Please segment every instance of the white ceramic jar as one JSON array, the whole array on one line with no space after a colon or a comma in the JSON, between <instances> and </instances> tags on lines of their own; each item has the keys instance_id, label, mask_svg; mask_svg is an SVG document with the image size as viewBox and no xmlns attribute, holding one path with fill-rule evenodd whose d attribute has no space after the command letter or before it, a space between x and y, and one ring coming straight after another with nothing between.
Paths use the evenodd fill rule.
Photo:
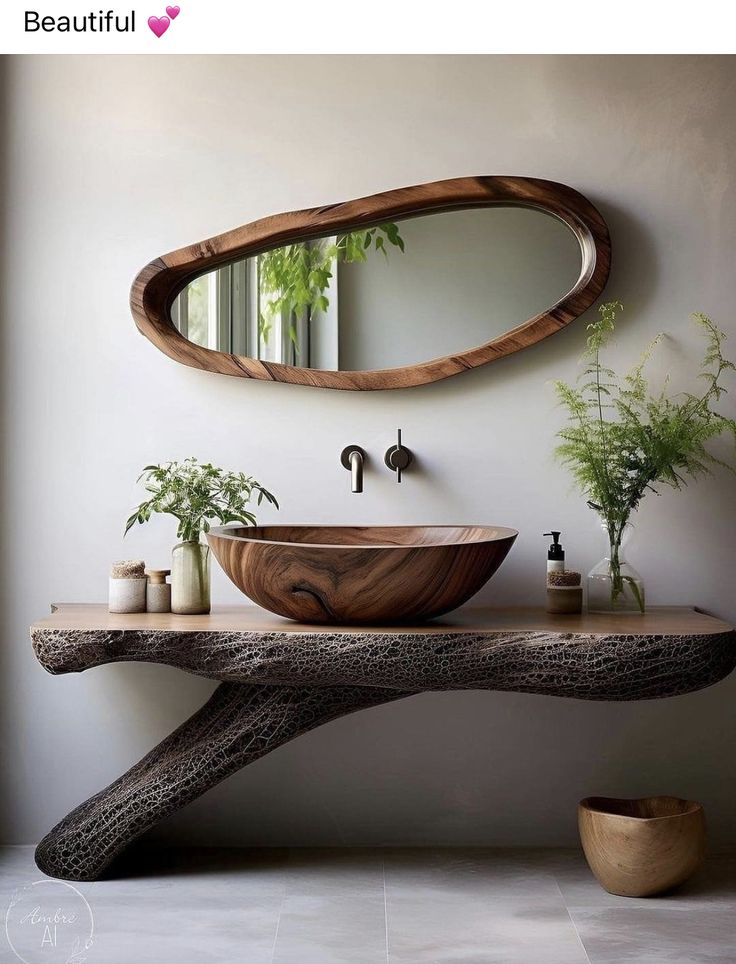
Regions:
<instances>
[{"instance_id":1,"label":"white ceramic jar","mask_svg":"<svg viewBox=\"0 0 736 964\"><path fill-rule=\"evenodd\" d=\"M146 611L146 590L147 582L143 561L124 561L113 564L109 580L109 612L114 613L138 613Z\"/></svg>"}]
</instances>

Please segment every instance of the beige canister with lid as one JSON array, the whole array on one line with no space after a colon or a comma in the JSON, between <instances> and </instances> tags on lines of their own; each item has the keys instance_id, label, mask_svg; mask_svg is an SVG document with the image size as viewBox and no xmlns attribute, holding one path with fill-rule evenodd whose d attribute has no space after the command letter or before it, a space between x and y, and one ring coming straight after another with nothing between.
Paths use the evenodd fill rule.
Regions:
<instances>
[{"instance_id":1,"label":"beige canister with lid","mask_svg":"<svg viewBox=\"0 0 736 964\"><path fill-rule=\"evenodd\" d=\"M148 578L146 592L147 612L152 613L167 613L171 611L171 585L166 581L166 577L170 575L170 570L147 569L146 574Z\"/></svg>"}]
</instances>

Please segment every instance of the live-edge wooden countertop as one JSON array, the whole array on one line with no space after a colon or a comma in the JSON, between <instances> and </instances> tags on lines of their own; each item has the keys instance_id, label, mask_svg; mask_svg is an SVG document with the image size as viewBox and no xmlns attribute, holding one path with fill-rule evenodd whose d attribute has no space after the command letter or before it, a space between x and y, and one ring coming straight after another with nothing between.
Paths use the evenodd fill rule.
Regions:
<instances>
[{"instance_id":1,"label":"live-edge wooden countertop","mask_svg":"<svg viewBox=\"0 0 736 964\"><path fill-rule=\"evenodd\" d=\"M416 625L370 626L301 624L275 615L253 605L215 607L209 615L186 616L169 613L111 614L105 604L53 604L51 615L34 623L30 632L50 631L85 632L99 630L105 632L146 631L196 633L218 632L319 634L418 635L457 633L477 634L512 631L591 635L673 636L718 634L732 631L733 627L721 620L689 607L652 607L644 614L603 614L553 615L536 608L518 608L464 607L444 617Z\"/></svg>"}]
</instances>

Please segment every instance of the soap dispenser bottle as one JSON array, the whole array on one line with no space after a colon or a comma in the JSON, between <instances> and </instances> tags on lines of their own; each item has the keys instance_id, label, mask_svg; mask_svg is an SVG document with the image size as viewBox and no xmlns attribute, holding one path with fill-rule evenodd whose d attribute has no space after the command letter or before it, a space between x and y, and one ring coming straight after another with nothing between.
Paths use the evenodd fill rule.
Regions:
<instances>
[{"instance_id":1,"label":"soap dispenser bottle","mask_svg":"<svg viewBox=\"0 0 736 964\"><path fill-rule=\"evenodd\" d=\"M552 537L553 541L549 548L547 558L547 573L556 572L563 572L565 569L565 553L563 548L559 541L561 531L550 531L542 535Z\"/></svg>"}]
</instances>

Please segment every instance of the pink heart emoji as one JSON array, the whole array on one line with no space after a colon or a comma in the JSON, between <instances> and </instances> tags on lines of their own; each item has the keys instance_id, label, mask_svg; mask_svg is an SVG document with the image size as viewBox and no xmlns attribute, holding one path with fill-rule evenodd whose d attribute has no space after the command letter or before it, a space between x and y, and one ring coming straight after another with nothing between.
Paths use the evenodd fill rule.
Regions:
<instances>
[{"instance_id":1,"label":"pink heart emoji","mask_svg":"<svg viewBox=\"0 0 736 964\"><path fill-rule=\"evenodd\" d=\"M172 20L178 16L180 12L180 6L166 6L166 12Z\"/></svg>"},{"instance_id":2,"label":"pink heart emoji","mask_svg":"<svg viewBox=\"0 0 736 964\"><path fill-rule=\"evenodd\" d=\"M170 25L170 21L168 17L164 16L160 18L151 15L148 20L148 25L152 32L159 38L166 32Z\"/></svg>"}]
</instances>

